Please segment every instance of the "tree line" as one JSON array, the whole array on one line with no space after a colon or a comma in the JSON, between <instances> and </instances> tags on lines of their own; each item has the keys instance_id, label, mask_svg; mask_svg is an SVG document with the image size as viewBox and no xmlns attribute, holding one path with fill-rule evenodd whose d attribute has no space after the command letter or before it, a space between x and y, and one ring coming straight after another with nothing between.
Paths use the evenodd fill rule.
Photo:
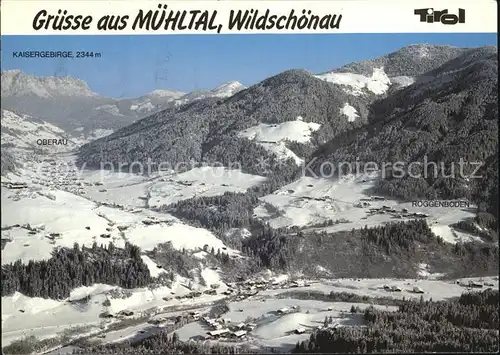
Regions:
<instances>
[{"instance_id":1,"label":"tree line","mask_svg":"<svg viewBox=\"0 0 500 355\"><path fill-rule=\"evenodd\" d=\"M499 347L498 328L499 324L498 311L498 290L486 290L478 295L472 294L464 294L458 300L433 302L432 300L424 301L422 297L419 301L409 300L400 305L398 311L394 312L383 310L377 310L372 307L366 309L362 317L367 327L344 327L315 331L307 341L297 342L294 352L299 353L379 353L412 352L497 352Z\"/></svg>"},{"instance_id":2,"label":"tree line","mask_svg":"<svg viewBox=\"0 0 500 355\"><path fill-rule=\"evenodd\" d=\"M247 350L243 351L241 347L221 344L197 341L184 342L179 340L178 334L174 332L171 336L167 331L161 331L145 339L139 341L133 344L122 343L92 346L74 350L72 354L79 355L87 355L91 354L100 355L116 354L133 355L148 355L156 354L160 355L179 354L224 354L257 353Z\"/></svg>"},{"instance_id":3,"label":"tree line","mask_svg":"<svg viewBox=\"0 0 500 355\"><path fill-rule=\"evenodd\" d=\"M114 285L129 289L147 286L153 281L147 265L142 261L140 248L127 242L124 249L115 248L112 243L107 246L94 244L90 247L80 246L76 242L73 248L61 248L54 250L49 260L30 261L25 265L19 260L10 264L2 266L2 280L1 291L2 297L11 295L18 291L26 296L56 299L63 299L69 297L72 290L81 286L90 286L96 283Z\"/></svg>"}]
</instances>

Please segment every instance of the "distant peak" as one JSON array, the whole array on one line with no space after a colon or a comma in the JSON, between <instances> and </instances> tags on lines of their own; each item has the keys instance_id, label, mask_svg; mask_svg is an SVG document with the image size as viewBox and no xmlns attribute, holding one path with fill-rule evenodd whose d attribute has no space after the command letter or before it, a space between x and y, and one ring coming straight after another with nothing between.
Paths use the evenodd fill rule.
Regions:
<instances>
[{"instance_id":1,"label":"distant peak","mask_svg":"<svg viewBox=\"0 0 500 355\"><path fill-rule=\"evenodd\" d=\"M425 43L418 43L416 44L412 44L405 46L401 48L397 51L395 52L405 52L409 51L411 52L416 51L420 51L431 50L436 51L450 49L454 49L458 48L450 45L444 45Z\"/></svg>"},{"instance_id":2,"label":"distant peak","mask_svg":"<svg viewBox=\"0 0 500 355\"><path fill-rule=\"evenodd\" d=\"M185 93L179 91L171 90L158 89L153 91L148 95L162 97L179 97L185 95Z\"/></svg>"},{"instance_id":3,"label":"distant peak","mask_svg":"<svg viewBox=\"0 0 500 355\"><path fill-rule=\"evenodd\" d=\"M246 88L246 87L239 82L237 81L230 81L220 85L211 91L211 92L213 96L222 97L227 97L231 96L240 91Z\"/></svg>"},{"instance_id":4,"label":"distant peak","mask_svg":"<svg viewBox=\"0 0 500 355\"><path fill-rule=\"evenodd\" d=\"M243 87L243 86L240 82L236 81L230 81L220 85L213 90L216 90L224 88L236 88Z\"/></svg>"},{"instance_id":5,"label":"distant peak","mask_svg":"<svg viewBox=\"0 0 500 355\"><path fill-rule=\"evenodd\" d=\"M3 74L19 74L23 72L19 69L9 69L11 70L6 70L1 73Z\"/></svg>"},{"instance_id":6,"label":"distant peak","mask_svg":"<svg viewBox=\"0 0 500 355\"><path fill-rule=\"evenodd\" d=\"M80 79L68 76L38 76L24 73L20 69L2 71L2 95L9 96L35 96L48 98L61 96L65 97L72 96L82 96L89 97L98 95L91 91L86 82Z\"/></svg>"}]
</instances>

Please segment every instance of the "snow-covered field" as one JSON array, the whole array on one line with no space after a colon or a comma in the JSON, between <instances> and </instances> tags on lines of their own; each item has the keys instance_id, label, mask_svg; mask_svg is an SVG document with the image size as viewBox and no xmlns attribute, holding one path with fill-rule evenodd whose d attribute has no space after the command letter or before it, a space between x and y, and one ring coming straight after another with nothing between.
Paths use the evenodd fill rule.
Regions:
<instances>
[{"instance_id":1,"label":"snow-covered field","mask_svg":"<svg viewBox=\"0 0 500 355\"><path fill-rule=\"evenodd\" d=\"M45 151L55 152L69 151L77 147L72 139L68 139L67 135L62 129L46 122L24 114L19 114L6 110L1 110L1 124L2 128L1 141L2 145L11 144L17 148L28 149L37 149ZM39 140L58 140L59 143L65 142L65 144L45 144Z\"/></svg>"},{"instance_id":2,"label":"snow-covered field","mask_svg":"<svg viewBox=\"0 0 500 355\"><path fill-rule=\"evenodd\" d=\"M303 160L285 146L286 141L293 141L301 143L305 143L309 142L311 138L311 134L319 129L322 125L311 122L304 122L302 117L298 116L296 120L285 122L278 124L264 124L262 123L239 132L239 136L252 140L254 140L268 150L276 155L281 159L286 159L290 158L294 159L297 164L301 164Z\"/></svg>"},{"instance_id":3,"label":"snow-covered field","mask_svg":"<svg viewBox=\"0 0 500 355\"><path fill-rule=\"evenodd\" d=\"M345 103L343 107L340 109L341 113L347 117L349 122L354 122L358 117L359 119L359 115L357 111L354 107L347 103Z\"/></svg>"},{"instance_id":4,"label":"snow-covered field","mask_svg":"<svg viewBox=\"0 0 500 355\"><path fill-rule=\"evenodd\" d=\"M195 197L204 197L221 195L227 192L244 192L249 188L265 181L264 177L242 173L240 170L221 167L198 167L183 173L171 175L167 177L163 177L159 182L152 183L148 190L149 196L148 205L153 208L171 204L183 200Z\"/></svg>"},{"instance_id":5,"label":"snow-covered field","mask_svg":"<svg viewBox=\"0 0 500 355\"><path fill-rule=\"evenodd\" d=\"M497 276L477 278L466 278L454 280L435 280L424 276L418 279L323 279L317 282L312 282L310 286L291 289L291 290L303 292L313 291L328 294L331 292L343 292L352 293L360 296L379 297L388 297L398 299L420 299L421 295L426 300L432 299L436 301L440 300L444 300L459 296L468 290L461 284L466 284L470 281L490 283L493 289L498 289L499 283ZM275 289L271 289L260 292L259 296L275 297L279 294L289 290ZM402 292L391 292L384 289L385 284L390 287L396 286L401 288ZM424 292L420 294L412 292L414 287L419 287Z\"/></svg>"},{"instance_id":6,"label":"snow-covered field","mask_svg":"<svg viewBox=\"0 0 500 355\"><path fill-rule=\"evenodd\" d=\"M329 72L315 75L316 78L329 82L343 86L346 92L353 95L358 96L362 95L367 92L378 95L386 93L389 88L393 83L400 87L405 87L415 83L415 78L408 76L402 76L388 77L383 67L379 68L374 68L372 75L368 76L353 73Z\"/></svg>"},{"instance_id":7,"label":"snow-covered field","mask_svg":"<svg viewBox=\"0 0 500 355\"><path fill-rule=\"evenodd\" d=\"M216 249L227 248L214 234L202 228L195 228L180 222L177 218L167 214L155 212L148 208L172 203L197 196L210 196L221 195L226 191L243 192L248 188L265 181L263 177L245 174L238 170L215 167L200 167L181 174L159 174L147 177L125 172L82 170L74 165L74 156L57 156L57 161L50 159L44 161L28 160L18 175L10 174L2 181L22 182L28 184L27 189L13 190L1 187L2 214L1 222L3 230L1 238L9 241L2 251L2 263L10 263L20 259L24 262L49 258L52 250L58 246L72 247L74 243L90 245L95 241L102 245L112 242L120 248L127 240L147 251L162 243L171 242L174 248L192 250L201 249L206 245Z\"/></svg>"},{"instance_id":8,"label":"snow-covered field","mask_svg":"<svg viewBox=\"0 0 500 355\"><path fill-rule=\"evenodd\" d=\"M322 326L326 317L333 317L332 326L363 326L361 314L350 314L350 309L353 305L363 309L371 305L364 303L338 302L328 302L309 299L303 299L283 298L279 295L289 291L305 293L310 292L328 293L332 292L347 292L357 294L361 296L403 298L427 299L440 300L456 297L467 290L455 282L428 280L365 279L354 280L344 279L337 280L323 280L314 283L310 286L290 289L272 289L263 291L245 300L228 303L229 311L222 317L229 320L231 324L246 323L253 323L257 325L255 329L247 334L247 338L239 343L254 347L260 347L265 349L274 348L286 351L295 346L296 342L307 339L312 329ZM176 331L181 340L197 339L212 330L201 322L196 322L187 325ZM384 285L401 287L402 292L389 292L384 289ZM486 282L492 282L493 288L498 287L498 278L485 278L480 280ZM395 311L398 307L373 304L375 308ZM424 291L423 295L409 292L416 286ZM293 312L289 314L279 315L276 311L285 308ZM303 328L306 332L302 334L294 334L294 329ZM458 281L466 283L470 280L478 281L478 279L464 279Z\"/></svg>"},{"instance_id":9,"label":"snow-covered field","mask_svg":"<svg viewBox=\"0 0 500 355\"><path fill-rule=\"evenodd\" d=\"M15 190L1 186L2 215L2 239L8 240L2 252L2 265L20 259L24 262L49 258L52 250L58 246L72 247L75 242L89 246L95 241L99 244L113 243L121 247L128 241L147 251L161 243L170 242L174 248L190 250L200 263L196 278L191 280L176 275L172 285L151 289L146 288L129 290L127 297L115 298L109 294L113 290L125 291L111 285L96 285L74 289L69 299L77 300L89 295L88 303L48 300L27 297L18 293L2 299L2 346L27 335L34 335L41 339L54 336L68 329L84 326L86 334L102 330L110 321L98 317L104 311L115 313L129 309L137 314L153 309L160 313L167 307L202 306L224 297L221 293L227 289L218 271L203 266L204 246L222 249L234 255L239 253L229 248L210 231L186 225L173 216L148 209L197 196L214 196L229 191L241 192L265 180L261 177L244 174L236 170L202 167L181 174L155 175L148 177L123 172L78 170L73 164L74 156L59 155L52 160L28 159L18 175L11 174L1 181L26 182L27 188ZM307 226L331 220L343 222L324 228L331 231L364 227L399 220L390 214L367 214L369 208L386 206L399 210L406 208L411 212L424 212L433 231L450 242L471 236L452 230L451 224L474 215L472 211L448 208L420 208L395 201L370 201L370 206L358 207L377 177L375 173L367 176L347 176L338 181L305 177L263 198L255 213L275 227L294 225ZM347 312L351 304L332 303L326 307L324 302L276 299L276 295L287 290L264 290L244 301L230 301L228 317L236 321L244 321L248 318L257 319L258 326L247 342L252 346L288 348L309 335L286 333L299 326L308 328L323 322L325 315L334 317L339 325L355 325L359 321L338 315ZM442 299L459 295L465 288L455 284L433 280L427 265L420 265L420 275L429 280L350 280L322 281L300 290L349 292L371 296L388 296L382 285L398 285L405 290L391 297L413 296L406 290L418 285L425 291L424 298ZM254 127L254 134L277 140L285 137L305 142L315 127L300 130L288 129L298 127L305 122L299 120L281 127ZM151 328L149 324L141 323L112 333L106 341L119 341ZM200 323L191 323L178 331L183 340L207 332ZM175 299L194 290L203 291L218 283L217 295L206 295L193 299ZM291 305L300 306L302 312L281 317L272 314L276 309ZM163 272L149 256L141 255L154 277ZM244 230L235 230L234 233L249 234ZM102 305L108 299L111 305ZM258 297L266 297L263 303ZM281 275L283 281L289 276Z\"/></svg>"},{"instance_id":10,"label":"snow-covered field","mask_svg":"<svg viewBox=\"0 0 500 355\"><path fill-rule=\"evenodd\" d=\"M123 310L134 311L136 316L148 310L155 309L157 313L161 313L161 309L174 306L194 306L217 300L224 296L218 295L213 296L205 295L195 299L186 299L178 300L172 297L173 294L181 296L190 292L184 285L189 281L181 277L177 277L171 288L163 287L152 289L143 288L130 290L122 290L121 288L108 285L97 284L90 287L82 287L75 289L67 300L60 301L27 297L19 293L6 297L2 297L2 345L6 346L13 341L28 336L33 335L40 339L56 336L65 330L77 327L90 326L94 331L102 329L115 320L104 319L99 317L100 313L107 312L115 314ZM129 297L115 298L108 292L112 290L124 291L132 293ZM90 299L87 303L69 302L79 300L90 295ZM111 301L109 306L102 305L105 300ZM173 298L166 301L164 297ZM226 289L221 284L221 290Z\"/></svg>"},{"instance_id":11,"label":"snow-covered field","mask_svg":"<svg viewBox=\"0 0 500 355\"><path fill-rule=\"evenodd\" d=\"M391 84L391 81L385 72L383 67L381 68L374 68L372 76L365 76L360 74L331 72L315 75L316 78L346 87L346 91L351 94L358 96L363 94L364 90L367 90L377 95L384 94L388 89Z\"/></svg>"},{"instance_id":12,"label":"snow-covered field","mask_svg":"<svg viewBox=\"0 0 500 355\"><path fill-rule=\"evenodd\" d=\"M486 277L447 281L424 279L344 279L311 281L311 286L288 289L280 288L264 290L244 300L228 302L229 312L223 316L233 323L248 322L256 323L258 327L250 334L246 342L250 345L255 346L289 348L308 334L287 334L300 326L309 329L323 323L325 316L332 316L335 324L342 326L353 326L361 324L361 319L349 313L350 308L353 304L362 308L369 306L365 304L303 300L277 297L286 292L348 292L362 296L379 297L406 298L442 300L458 296L468 290L456 282L466 283L471 280L490 283L492 288L498 288L498 277ZM91 295L88 304L69 303L68 300L58 301L26 297L18 293L9 297L2 297L2 342L4 346L14 340L27 335L34 335L40 338L53 336L74 326L92 326L95 331L104 328L110 321L98 317L100 313L106 311L116 313L122 310L133 310L136 316L147 310L156 309L156 318L173 317L187 312L169 310L172 306L202 308L206 304L222 298L220 294L215 296L203 295L199 298L176 300L172 295L182 295L190 292L185 286L188 280L178 276L171 287L162 287L152 290L143 288L131 290L131 296L122 298L113 298L108 291L121 288L105 285L97 285L75 289L68 298L75 301ZM151 325L144 322L106 334L105 342L120 341L137 335L142 330L152 334ZM177 331L181 339L185 340L205 334L210 330L200 323L191 323ZM218 274L211 270L204 270L202 274L208 284L220 281ZM300 306L300 312L279 317L275 311L285 307L289 309ZM383 286L399 286L402 292L387 292ZM420 294L412 293L413 287L420 287L424 293ZM107 299L112 303L107 308L101 304ZM221 282L220 290L226 290L227 286ZM396 308L374 305L392 310ZM285 281L278 277L275 281Z\"/></svg>"},{"instance_id":13,"label":"snow-covered field","mask_svg":"<svg viewBox=\"0 0 500 355\"><path fill-rule=\"evenodd\" d=\"M70 155L60 155L52 159L28 158L17 174L10 173L1 182L27 183L25 188L13 189L1 186L2 217L2 239L7 240L2 251L2 264L11 263L19 259L23 261L48 259L56 246L72 247L75 242L89 247L94 241L105 245L111 242L120 248L128 241L146 251L151 250L161 243L170 242L173 248L189 250L199 255L206 246L235 255L240 253L226 247L222 241L206 229L189 226L170 215L153 211L145 207L148 188L157 183L165 183L156 176L149 178L123 172L80 170L74 165L74 157ZM35 335L40 339L55 336L68 329L83 326L87 327L85 332L99 331L107 323L98 315L105 311L116 313L126 309L138 313L146 310L211 302L223 297L220 293L228 288L222 283L219 272L205 267L201 257L196 279L187 279L175 274L175 280L170 287L164 286L152 290L146 288L123 291L129 296L115 299L108 292L121 288L108 285L97 285L75 289L69 298L75 300L90 295L92 299L84 305L62 301L49 300L27 297L19 293L9 297L2 297L2 346L28 335ZM204 173L199 180L222 173L223 180L232 186L215 187L217 181L214 177L210 195L222 194L226 191L239 191L260 182L263 178L242 174L237 171L207 171L212 168L202 168L200 170L175 177L181 180L194 179L200 171ZM177 299L172 297L186 295L195 289L202 292L214 284L219 284L219 295L203 295L194 299ZM144 254L142 258L154 277L164 272L150 257ZM195 193L186 186L186 199ZM109 306L102 306L105 300L111 301Z\"/></svg>"},{"instance_id":14,"label":"snow-covered field","mask_svg":"<svg viewBox=\"0 0 500 355\"><path fill-rule=\"evenodd\" d=\"M310 140L312 132L317 130L320 128L320 124L309 122L305 122L300 118L294 121L290 121L278 124L261 124L249 128L241 132L240 135L246 138L261 141L275 142L287 139L291 141L295 141L301 143L305 143Z\"/></svg>"},{"instance_id":15,"label":"snow-covered field","mask_svg":"<svg viewBox=\"0 0 500 355\"><path fill-rule=\"evenodd\" d=\"M139 246L143 251L151 250L160 243L170 242L174 248L191 250L202 249L206 245L216 250L227 247L214 234L204 229L189 226L166 214L161 215L150 212L135 213L98 205L82 197L58 190L23 191L15 194L10 190L2 187L2 228L13 227L2 231L2 239L10 240L2 251L2 264L10 263L20 259L26 263L30 260L49 259L53 248L60 246L72 247L75 242L89 246L95 241L105 245L112 242L118 247L123 247L126 241ZM118 227L127 227L121 232Z\"/></svg>"},{"instance_id":16,"label":"snow-covered field","mask_svg":"<svg viewBox=\"0 0 500 355\"><path fill-rule=\"evenodd\" d=\"M333 232L380 225L390 222L395 222L415 217L404 217L401 212L404 208L410 213L423 213L429 216L426 219L433 232L441 237L446 241L452 243L462 240L478 239L473 236L453 229L450 225L459 221L474 217L476 212L471 204L469 208L419 207L413 207L411 202L402 202L395 200L377 200L369 201L369 205L362 206L363 202L371 197L369 191L374 185L379 174L375 172L370 174L346 175L338 179L304 177L260 199L262 203L253 211L257 216L270 222L271 226L276 227L299 226L306 227L332 220L336 224L322 228L327 231ZM370 209L382 209L384 205L397 211L393 213L370 213Z\"/></svg>"},{"instance_id":17,"label":"snow-covered field","mask_svg":"<svg viewBox=\"0 0 500 355\"><path fill-rule=\"evenodd\" d=\"M43 189L38 191L23 191L15 193L11 190L2 187L1 191L2 211L1 222L2 228L20 225L9 230L2 230L2 239L10 240L2 251L2 264L14 262L19 259L26 263L30 260L50 259L51 251L58 246L72 247L75 242L82 244L91 245L94 240L107 245L111 241L119 247L125 245L116 228L111 229L107 220L101 217L95 212L96 204L79 196L64 191ZM98 236L104 233L111 233L111 238L102 239Z\"/></svg>"},{"instance_id":18,"label":"snow-covered field","mask_svg":"<svg viewBox=\"0 0 500 355\"><path fill-rule=\"evenodd\" d=\"M323 325L325 317L332 317L334 325L341 326L357 326L363 324L361 315L349 314L351 303L333 302L326 302L311 300L279 299L268 299L264 302L254 299L229 304L230 311L223 316L230 320L231 324L245 323L252 322L258 326L247 335L247 339L241 342L251 347L272 348L283 350L288 350L294 347L297 341L302 341L307 339L314 328ZM180 339L186 341L206 334L210 329L201 322L195 322L187 325L176 331ZM276 314L277 309L297 307L301 309L294 313L286 314L281 316ZM302 334L294 334L294 330L302 327L307 331ZM361 308L367 308L369 304L355 304ZM387 309L395 310L394 306Z\"/></svg>"}]
</instances>

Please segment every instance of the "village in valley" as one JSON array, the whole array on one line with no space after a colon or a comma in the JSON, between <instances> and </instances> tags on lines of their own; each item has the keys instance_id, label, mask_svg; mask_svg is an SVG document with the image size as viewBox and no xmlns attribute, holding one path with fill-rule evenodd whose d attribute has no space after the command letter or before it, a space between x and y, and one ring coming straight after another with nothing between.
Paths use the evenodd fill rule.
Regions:
<instances>
[{"instance_id":1,"label":"village in valley","mask_svg":"<svg viewBox=\"0 0 500 355\"><path fill-rule=\"evenodd\" d=\"M498 278L463 279L452 282L441 282L423 277L417 280L391 280L386 284L381 284L384 280L349 279L331 280L307 280L283 278L241 280L231 283L224 283L225 289L219 295L217 286L204 292L194 291L182 296L175 296L176 299L187 300L194 303L205 294L225 296L210 306L206 304L190 307L186 310L169 313L162 312L150 316L146 323L133 333L133 328L114 333L103 333L97 337L106 342L132 341L143 338L162 330L175 331L183 341L212 341L238 345L254 346L258 344L271 349L277 338L283 344L293 345L296 340L304 339L316 329L331 328L350 326L363 326L362 313L368 306L384 309L394 309L398 307L376 304L363 294L370 294L379 299L389 298L400 299L420 298L429 299L446 296L432 288L436 286L438 291L448 283L451 294L459 294L463 291L474 289L490 289L498 285ZM317 300L318 295L326 295L325 288L332 290L330 296L338 291L339 298L354 291L367 301L363 303ZM123 310L117 314L105 313L100 317L123 319L138 316L134 312ZM164 301L170 301L171 297L166 297Z\"/></svg>"},{"instance_id":2,"label":"village in valley","mask_svg":"<svg viewBox=\"0 0 500 355\"><path fill-rule=\"evenodd\" d=\"M228 279L225 271L210 263L210 248L223 253L231 259L243 258L240 252L229 247L208 230L187 225L172 215L158 212L157 207L201 195L220 194L226 191L243 191L262 179L249 175L230 175L210 180L201 168L194 173L162 174L146 177L127 173L79 171L72 155L61 155L56 158L38 157L25 160L23 178L13 175L7 180L2 180L2 200L25 211L11 216L9 225L2 228L2 257L6 261L47 259L58 246L70 248L76 243L89 246L94 243L122 248L127 241L139 246L152 276L168 273L168 266L150 258L152 251L165 242L178 251L186 250L187 255L198 263L197 271L206 281L206 285L176 274L170 284L156 288L133 289L124 296L109 296L120 288L109 286L81 287L73 291L77 296L48 305L45 311L31 314L31 298L18 295L2 299L8 331L3 335L4 342L10 342L22 335L51 336L79 320L90 328L78 336L103 343L132 342L146 338L158 332L177 333L182 341L200 340L261 349L277 349L288 351L299 341L306 340L315 329L342 327L364 327L363 312L369 307L397 310L388 299L445 299L458 296L466 290L496 287L499 279L441 280L426 269L418 279L353 279L329 277L305 280L301 275L256 275L251 278ZM332 192L332 183L322 179L304 178L261 199L263 204L254 209L254 217L266 220L274 227L288 226L291 221L302 230L324 230L334 232L369 225L381 225L395 219L426 218L436 233L452 243L465 235L451 229L449 220L455 220L457 214L468 216L470 212L428 208L412 208L411 203L402 203L366 193L372 182L371 177L349 177L338 182L338 190ZM36 214L43 207L54 212L49 216ZM265 211L268 206L280 211L279 215L270 215ZM77 310L81 302L92 309L83 313ZM21 331L17 324L25 324Z\"/></svg>"}]
</instances>

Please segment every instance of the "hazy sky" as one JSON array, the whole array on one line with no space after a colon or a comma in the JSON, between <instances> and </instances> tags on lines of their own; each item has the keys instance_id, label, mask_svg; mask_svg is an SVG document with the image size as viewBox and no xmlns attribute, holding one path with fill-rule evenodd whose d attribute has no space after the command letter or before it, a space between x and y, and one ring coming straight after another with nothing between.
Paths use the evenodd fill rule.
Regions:
<instances>
[{"instance_id":1,"label":"hazy sky","mask_svg":"<svg viewBox=\"0 0 500 355\"><path fill-rule=\"evenodd\" d=\"M324 35L185 35L87 36L2 36L2 70L19 69L27 73L45 76L54 75L68 75L82 79L87 82L93 91L106 96L117 97L136 97L156 89L169 89L187 92L199 89L213 88L227 81L235 80L247 85L251 85L265 78L288 69L301 68L314 72L323 72L350 62L377 57L396 50L406 45L420 43L445 44L462 47L473 47L497 44L497 33L486 34L342 34ZM25 50L90 51L102 53L100 58L75 59L33 59L13 58L12 52Z\"/></svg>"}]
</instances>

